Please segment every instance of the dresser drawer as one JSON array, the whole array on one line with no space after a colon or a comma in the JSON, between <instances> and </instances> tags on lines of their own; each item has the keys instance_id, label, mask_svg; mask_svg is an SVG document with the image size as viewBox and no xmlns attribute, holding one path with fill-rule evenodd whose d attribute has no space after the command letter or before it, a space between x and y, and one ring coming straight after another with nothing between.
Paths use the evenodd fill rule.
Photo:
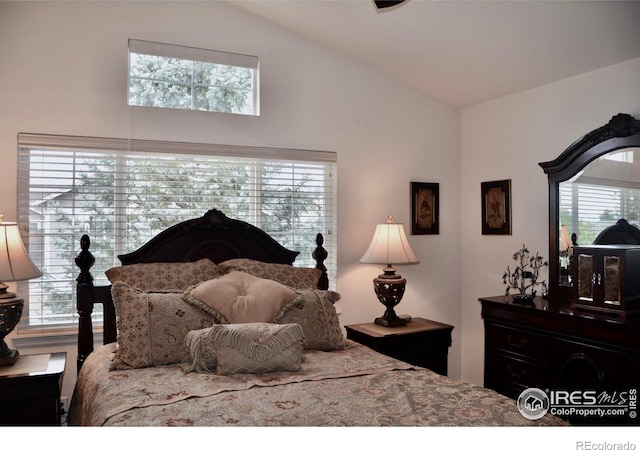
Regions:
<instances>
[{"instance_id":1,"label":"dresser drawer","mask_svg":"<svg viewBox=\"0 0 640 450\"><path fill-rule=\"evenodd\" d=\"M550 366L557 378L557 386L573 390L585 389L606 390L604 389L615 390L616 386L621 386L625 385L624 374L624 355L616 351L564 339L551 338L550 343Z\"/></svg>"},{"instance_id":2,"label":"dresser drawer","mask_svg":"<svg viewBox=\"0 0 640 450\"><path fill-rule=\"evenodd\" d=\"M487 355L487 362L490 369L489 377L495 378L519 384L528 387L549 387L549 382L546 367L524 360L508 356L498 352L493 352L489 351Z\"/></svg>"},{"instance_id":3,"label":"dresser drawer","mask_svg":"<svg viewBox=\"0 0 640 450\"><path fill-rule=\"evenodd\" d=\"M503 326L489 323L486 327L486 345L489 350L497 350L509 353L526 359L530 359L542 363L546 364L548 339L546 336Z\"/></svg>"}]
</instances>

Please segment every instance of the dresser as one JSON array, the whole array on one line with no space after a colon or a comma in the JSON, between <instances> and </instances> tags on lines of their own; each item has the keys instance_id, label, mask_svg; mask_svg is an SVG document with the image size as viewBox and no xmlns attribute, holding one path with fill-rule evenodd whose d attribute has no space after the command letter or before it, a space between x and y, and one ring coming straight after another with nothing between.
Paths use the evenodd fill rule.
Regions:
<instances>
[{"instance_id":1,"label":"dresser","mask_svg":"<svg viewBox=\"0 0 640 450\"><path fill-rule=\"evenodd\" d=\"M591 313L575 311L569 303L535 298L531 304L525 305L514 304L510 296L480 298L485 330L485 349L484 386L516 399L524 389L531 387L546 389L614 391L626 390L640 387L640 320L597 317Z\"/></svg>"}]
</instances>

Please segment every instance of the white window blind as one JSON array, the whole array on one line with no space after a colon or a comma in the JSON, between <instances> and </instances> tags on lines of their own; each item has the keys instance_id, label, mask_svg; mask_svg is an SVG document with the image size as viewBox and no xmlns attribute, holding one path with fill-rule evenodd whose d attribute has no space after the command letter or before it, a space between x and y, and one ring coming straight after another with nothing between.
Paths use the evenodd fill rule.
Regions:
<instances>
[{"instance_id":1,"label":"white window blind","mask_svg":"<svg viewBox=\"0 0 640 450\"><path fill-rule=\"evenodd\" d=\"M614 224L621 218L627 219L631 223L638 224L640 201L640 189L626 186L615 186L576 182L571 183L561 183L559 195L560 207L561 225L566 225L570 233L576 233L578 238L578 245L590 245L604 229Z\"/></svg>"},{"instance_id":2,"label":"white window blind","mask_svg":"<svg viewBox=\"0 0 640 450\"><path fill-rule=\"evenodd\" d=\"M259 58L254 56L168 44L130 39L129 44L129 105L211 111L251 115L259 115Z\"/></svg>"},{"instance_id":3,"label":"white window blind","mask_svg":"<svg viewBox=\"0 0 640 450\"><path fill-rule=\"evenodd\" d=\"M92 241L91 250L97 260L92 270L96 284L107 284L103 271L119 263L116 255L133 251L159 232L178 222L199 217L211 208L217 208L232 218L243 220L258 226L288 248L300 252L295 265L314 266L311 256L317 232L325 235L324 245L329 254L326 264L331 285L336 286L336 214L337 206L336 153L330 152L117 139L20 134L18 140L18 220L32 259L45 274L42 278L22 283L18 289L27 302L21 324L22 328L72 327L76 321L75 279L79 273L73 259L78 255L80 237L87 233Z\"/></svg>"}]
</instances>

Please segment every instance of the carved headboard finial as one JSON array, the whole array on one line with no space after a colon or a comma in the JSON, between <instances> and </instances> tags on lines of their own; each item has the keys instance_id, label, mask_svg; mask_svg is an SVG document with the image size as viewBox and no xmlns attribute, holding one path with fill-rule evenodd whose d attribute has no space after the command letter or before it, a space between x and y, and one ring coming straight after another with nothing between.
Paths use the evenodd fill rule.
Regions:
<instances>
[{"instance_id":1,"label":"carved headboard finial","mask_svg":"<svg viewBox=\"0 0 640 450\"><path fill-rule=\"evenodd\" d=\"M95 258L89 250L91 242L89 236L85 234L82 236L80 241L81 251L75 259L75 263L78 268L80 268L80 273L77 279L78 283L87 283L91 284L93 281L93 277L90 272L91 267L95 264Z\"/></svg>"}]
</instances>

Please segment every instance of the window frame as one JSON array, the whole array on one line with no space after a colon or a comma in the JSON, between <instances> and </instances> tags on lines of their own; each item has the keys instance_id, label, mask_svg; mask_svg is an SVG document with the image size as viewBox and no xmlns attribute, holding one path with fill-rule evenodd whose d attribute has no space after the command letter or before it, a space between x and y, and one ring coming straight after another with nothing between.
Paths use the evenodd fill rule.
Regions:
<instances>
[{"instance_id":1,"label":"window frame","mask_svg":"<svg viewBox=\"0 0 640 450\"><path fill-rule=\"evenodd\" d=\"M127 102L129 106L164 108L245 115L250 116L260 116L259 73L259 58L256 56L170 44L133 39L128 39L128 75ZM239 91L249 91L251 96L251 103L250 112L230 111L215 109L205 109L197 107L196 96L196 91L198 87L221 88L214 84L198 83L195 78L194 67L196 63L209 63L236 68L242 68L251 70L251 89L228 86L221 87L222 90ZM146 105L132 102L132 77L137 80L145 80L151 82L188 86L190 91L190 107L180 107L174 104ZM191 64L192 69L189 81L182 81L159 78L132 76L132 54L151 56L169 59L177 59Z\"/></svg>"},{"instance_id":2,"label":"window frame","mask_svg":"<svg viewBox=\"0 0 640 450\"><path fill-rule=\"evenodd\" d=\"M25 244L29 249L29 211L31 207L30 179L28 155L34 151L78 151L101 152L105 154L117 154L125 158L138 154L202 156L243 160L242 164L253 161L260 165L275 163L304 165L322 165L325 186L321 186L324 227L313 232L322 232L325 238L324 245L329 253L326 265L331 286L335 286L337 275L337 236L336 232L337 220L337 156L335 152L273 148L237 146L160 141L31 134L20 132L18 139L18 222L25 238ZM54 324L32 323L29 318L29 285L40 283L38 279L18 284L18 293L26 300L22 319L18 332L41 332L55 330L68 330L77 328L77 315L64 324ZM252 213L250 218L240 218L261 228L259 196L252 192L250 209ZM302 249L283 244L289 249L303 251L296 261L307 260L313 247L314 238L308 248ZM115 244L113 259L117 265L115 255L129 252L136 249ZM79 237L84 230L72 230L74 246L77 240L77 251L73 252L73 258L79 251ZM97 285L108 283L102 274L93 273ZM64 264L73 267L74 278L78 274L73 261L70 257ZM75 308L75 289L73 289L71 302ZM277 240L281 241L277 234L265 230ZM204 211L218 205L203 205ZM113 239L120 239L116 235L119 228L115 227ZM260 177L254 173L250 178L254 180ZM145 241L158 233L145 236ZM288 234L296 234L296 230L290 230ZM92 236L92 242L96 242L96 237ZM116 213L122 216L124 212L120 211ZM255 189L261 189L254 183ZM304 265L310 265L309 260Z\"/></svg>"}]
</instances>

